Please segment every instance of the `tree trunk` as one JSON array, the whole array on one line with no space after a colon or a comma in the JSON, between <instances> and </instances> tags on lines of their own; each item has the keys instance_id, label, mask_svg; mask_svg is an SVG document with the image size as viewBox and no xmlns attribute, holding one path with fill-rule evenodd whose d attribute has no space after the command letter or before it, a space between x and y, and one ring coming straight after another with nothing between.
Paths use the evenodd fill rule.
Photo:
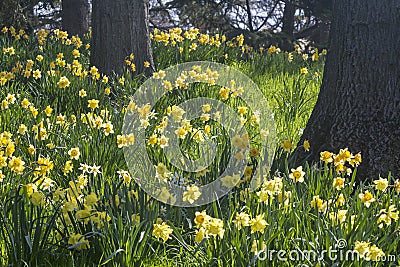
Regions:
<instances>
[{"instance_id":1,"label":"tree trunk","mask_svg":"<svg viewBox=\"0 0 400 267\"><path fill-rule=\"evenodd\" d=\"M251 10L250 0L246 0L246 9L248 20L248 24L249 30L250 32L254 32L252 17Z\"/></svg>"},{"instance_id":2,"label":"tree trunk","mask_svg":"<svg viewBox=\"0 0 400 267\"><path fill-rule=\"evenodd\" d=\"M386 176L390 170L394 175L400 175L400 27L400 3L395 0L334 0L333 5L333 19L330 35L330 47L324 71L324 77L317 102L292 159L297 165L305 160L318 160L320 152L326 150L337 153L340 148L346 148L355 153L361 151L363 157L363 161L358 170L357 180L374 179L380 175ZM305 152L301 146L306 138L310 141L311 147L310 152Z\"/></svg>"},{"instance_id":3,"label":"tree trunk","mask_svg":"<svg viewBox=\"0 0 400 267\"><path fill-rule=\"evenodd\" d=\"M87 0L62 0L62 26L63 30L67 31L71 35L81 35L89 31L89 4Z\"/></svg>"},{"instance_id":4,"label":"tree trunk","mask_svg":"<svg viewBox=\"0 0 400 267\"><path fill-rule=\"evenodd\" d=\"M283 22L282 33L284 33L286 41L283 43L282 48L283 49L287 51L288 51L293 49L294 25L294 17L296 9L296 7L288 0L289 1L285 1L285 5L283 15Z\"/></svg>"},{"instance_id":5,"label":"tree trunk","mask_svg":"<svg viewBox=\"0 0 400 267\"><path fill-rule=\"evenodd\" d=\"M96 66L102 72L108 74L121 71L125 65L125 59L132 53L135 57L133 61L136 66L136 73L141 73L145 72L149 76L152 72L154 67L150 43L148 23L148 0L93 0L92 25L93 30L92 37L91 64ZM144 61L150 62L150 67L144 68Z\"/></svg>"}]
</instances>

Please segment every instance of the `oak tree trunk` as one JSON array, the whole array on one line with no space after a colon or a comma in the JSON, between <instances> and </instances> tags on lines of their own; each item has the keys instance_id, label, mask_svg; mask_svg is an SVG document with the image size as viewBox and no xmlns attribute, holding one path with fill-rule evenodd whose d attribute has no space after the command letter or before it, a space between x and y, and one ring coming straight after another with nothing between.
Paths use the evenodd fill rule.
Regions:
<instances>
[{"instance_id":1,"label":"oak tree trunk","mask_svg":"<svg viewBox=\"0 0 400 267\"><path fill-rule=\"evenodd\" d=\"M333 0L333 19L330 35L330 47L326 62L322 84L317 102L292 159L298 164L305 160L318 160L320 152L326 150L337 153L339 149L348 147L351 152L362 152L363 161L358 170L357 180L374 179L381 175L385 178L390 170L395 175L400 175L400 21L400 2L395 0ZM310 141L311 147L310 152L305 152L301 146L306 138Z\"/></svg>"},{"instance_id":2,"label":"oak tree trunk","mask_svg":"<svg viewBox=\"0 0 400 267\"><path fill-rule=\"evenodd\" d=\"M88 0L62 0L62 26L63 30L67 31L71 35L81 35L89 31L89 5Z\"/></svg>"},{"instance_id":3,"label":"oak tree trunk","mask_svg":"<svg viewBox=\"0 0 400 267\"><path fill-rule=\"evenodd\" d=\"M285 34L286 42L284 42L282 48L287 51L291 50L293 49L294 25L294 17L296 9L296 8L291 2L291 0L287 0L289 1L285 1L285 5L283 15L283 20L282 33L284 33Z\"/></svg>"},{"instance_id":4,"label":"oak tree trunk","mask_svg":"<svg viewBox=\"0 0 400 267\"><path fill-rule=\"evenodd\" d=\"M108 74L121 71L125 65L125 59L132 53L135 57L133 61L136 66L136 73L140 73L145 72L148 76L153 71L153 61L150 43L148 21L148 0L93 0L92 25L92 37L91 64L96 66L102 72ZM150 67L144 68L144 61L150 62Z\"/></svg>"}]
</instances>

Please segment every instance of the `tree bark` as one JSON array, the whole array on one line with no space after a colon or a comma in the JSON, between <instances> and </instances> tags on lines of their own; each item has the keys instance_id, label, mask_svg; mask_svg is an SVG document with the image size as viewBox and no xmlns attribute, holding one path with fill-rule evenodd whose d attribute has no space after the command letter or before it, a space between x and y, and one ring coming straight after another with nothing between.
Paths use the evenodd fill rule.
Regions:
<instances>
[{"instance_id":1,"label":"tree bark","mask_svg":"<svg viewBox=\"0 0 400 267\"><path fill-rule=\"evenodd\" d=\"M361 151L363 157L363 161L358 170L357 180L374 179L381 175L385 178L389 171L396 175L400 175L400 30L400 3L395 0L334 0L333 5L333 19L330 35L330 47L324 71L324 77L317 102L302 137L292 158L292 162L299 164L305 160L318 160L320 152L326 150L337 153L340 148L346 148L355 153ZM305 152L301 145L306 138L310 141L311 147L310 152Z\"/></svg>"},{"instance_id":2,"label":"tree bark","mask_svg":"<svg viewBox=\"0 0 400 267\"><path fill-rule=\"evenodd\" d=\"M248 25L250 32L254 32L253 25L251 10L250 0L246 0L246 9L248 20Z\"/></svg>"},{"instance_id":3,"label":"tree bark","mask_svg":"<svg viewBox=\"0 0 400 267\"><path fill-rule=\"evenodd\" d=\"M151 49L148 24L148 0L93 0L92 25L93 30L92 37L91 64L96 66L102 72L108 74L121 71L125 65L125 59L132 53L135 57L133 61L136 66L136 73L144 73L149 76L154 69L153 59ZM144 61L150 62L150 67L144 68Z\"/></svg>"},{"instance_id":4,"label":"tree bark","mask_svg":"<svg viewBox=\"0 0 400 267\"><path fill-rule=\"evenodd\" d=\"M292 50L293 48L294 30L294 17L296 9L296 7L288 0L289 1L285 1L285 5L283 15L283 22L282 33L284 33L285 37L287 40L283 44L282 48L287 51Z\"/></svg>"},{"instance_id":5,"label":"tree bark","mask_svg":"<svg viewBox=\"0 0 400 267\"><path fill-rule=\"evenodd\" d=\"M67 31L71 35L81 35L89 31L89 4L87 0L62 0L62 26L63 30Z\"/></svg>"}]
</instances>

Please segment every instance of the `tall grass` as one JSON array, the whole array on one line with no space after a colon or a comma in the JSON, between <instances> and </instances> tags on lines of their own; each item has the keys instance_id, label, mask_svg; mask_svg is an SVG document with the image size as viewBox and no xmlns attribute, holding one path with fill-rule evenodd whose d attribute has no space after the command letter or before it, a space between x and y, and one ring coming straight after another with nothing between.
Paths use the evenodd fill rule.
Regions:
<instances>
[{"instance_id":1,"label":"tall grass","mask_svg":"<svg viewBox=\"0 0 400 267\"><path fill-rule=\"evenodd\" d=\"M354 185L356 169L348 164L357 156L343 151L335 151L329 158L338 160L332 163L317 162L302 166L304 182L295 181L292 176L298 166L288 166L287 158L294 145L282 148L283 141L296 144L315 103L322 78L324 55L318 52L293 50L291 54L282 52L273 47L257 52L242 44L240 37L225 41L222 36L208 36L209 41L203 42L199 34L192 40L176 30L174 38L156 37L161 33L154 33L152 43L157 71L178 63L193 61L212 61L227 64L248 75L262 90L273 112L276 124L277 140L274 166L263 178L266 182L255 192L248 192L245 179L224 197L208 205L190 208L179 208L161 203L147 195L133 180L126 179L120 172L127 169L122 148L118 147L117 136L121 134L123 119L129 107L130 97L143 81L143 77L134 75L128 70L103 80L104 75L89 70L89 36L68 39L61 32L53 32L46 37L43 31L27 39L10 29L0 37L0 46L4 49L0 53L0 100L4 100L0 113L0 155L5 158L0 185L0 265L9 266L296 266L300 264L311 266L386 266L400 264L399 258L394 261L375 261L380 248L386 256L398 253L399 227L397 217L399 182L392 177L373 184ZM341 249L352 251L360 241L370 242L365 257L358 260L333 259L328 257L281 261L276 256L264 261L260 259L263 248L296 252L332 250L344 239L347 245ZM197 96L218 98L218 92L203 84L195 84L185 93L174 93L160 100L155 111L164 114L163 108ZM210 217L223 220L223 236L209 236L196 243L195 237L200 228L195 222L196 213L204 210ZM214 162L209 175L203 182L216 175L229 156L226 137L222 130L215 129L214 123L210 134L217 136L219 162ZM235 222L237 214L243 212L253 219L260 215L268 225L261 231L244 224L241 230ZM154 224L166 222L173 231L166 242L153 236ZM201 156L194 140L189 137L180 142L180 148L192 158ZM162 149L147 147L155 164L163 157ZM101 173L86 173L79 169L81 165L100 166ZM19 173L11 162L14 156L25 162L25 169ZM81 71L88 75L78 75L73 69L74 60L82 64ZM68 151L78 146L80 153L78 159L71 159ZM375 199L367 208L368 199L360 197L367 189ZM58 82L63 75L71 82L68 87L60 88ZM99 107L93 109L87 106L90 99L99 100ZM249 165L254 176L258 161L253 157ZM112 123L114 133L106 134L104 123ZM344 178L343 188L334 186L337 177ZM240 100L227 101L233 108L241 104ZM41 71L41 77L36 79L32 75L37 68ZM344 171L338 170L337 162L346 164ZM48 116L44 111L48 105L54 110ZM205 123L193 121L193 125L200 129ZM73 52L77 48L81 57L74 58ZM149 136L157 124L151 124L148 132ZM175 44L171 43L176 36L183 38ZM390 185L386 189L378 185L386 182ZM40 158L46 158L48 163L38 163ZM311 60L316 52L319 56L319 60ZM68 160L73 168L66 172ZM91 205L89 196L97 196ZM86 90L86 96L80 95L79 90ZM90 213L82 218L79 211ZM44 167L43 173L37 174L39 167ZM26 132L21 130L21 123L27 127ZM11 144L15 146L15 151L9 152ZM269 195L263 200L262 192ZM43 56L43 60L37 60L38 55ZM392 204L394 209L387 211Z\"/></svg>"}]
</instances>

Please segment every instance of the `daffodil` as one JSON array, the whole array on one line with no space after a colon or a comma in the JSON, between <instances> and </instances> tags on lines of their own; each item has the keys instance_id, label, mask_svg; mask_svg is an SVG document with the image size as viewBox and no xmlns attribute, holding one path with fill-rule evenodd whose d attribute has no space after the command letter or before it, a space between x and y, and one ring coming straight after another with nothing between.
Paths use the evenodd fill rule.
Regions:
<instances>
[{"instance_id":1,"label":"daffodil","mask_svg":"<svg viewBox=\"0 0 400 267\"><path fill-rule=\"evenodd\" d=\"M172 174L162 162L160 162L156 167L155 165L156 171L156 178L157 178L164 181L168 180L171 176Z\"/></svg>"},{"instance_id":2,"label":"daffodil","mask_svg":"<svg viewBox=\"0 0 400 267\"><path fill-rule=\"evenodd\" d=\"M130 182L132 178L131 177L129 172L124 170L119 170L121 171L117 171L117 172L120 176L121 177L123 178L123 182L126 184Z\"/></svg>"},{"instance_id":3,"label":"daffodil","mask_svg":"<svg viewBox=\"0 0 400 267\"><path fill-rule=\"evenodd\" d=\"M195 212L195 217L194 221L197 227L201 227L206 224L208 223L208 222L211 218L208 214L207 216L206 210L201 211L203 212Z\"/></svg>"},{"instance_id":4,"label":"daffodil","mask_svg":"<svg viewBox=\"0 0 400 267\"><path fill-rule=\"evenodd\" d=\"M376 200L372 194L372 192L371 194L368 190L363 193L359 193L359 195L358 195L361 200L367 208L370 207L371 203L375 202Z\"/></svg>"},{"instance_id":5,"label":"daffodil","mask_svg":"<svg viewBox=\"0 0 400 267\"><path fill-rule=\"evenodd\" d=\"M74 234L70 236L68 240L68 244L69 244L74 247L74 248L78 250L89 249L90 247L89 241L83 235L79 234Z\"/></svg>"},{"instance_id":6,"label":"daffodil","mask_svg":"<svg viewBox=\"0 0 400 267\"><path fill-rule=\"evenodd\" d=\"M71 148L68 152L69 157L70 155L70 159L80 160L79 159L80 155L80 151L78 147L74 147L76 148Z\"/></svg>"},{"instance_id":7,"label":"daffodil","mask_svg":"<svg viewBox=\"0 0 400 267\"><path fill-rule=\"evenodd\" d=\"M326 164L332 162L333 162L332 153L327 151L324 151L320 153L320 160L326 163Z\"/></svg>"},{"instance_id":8,"label":"daffodil","mask_svg":"<svg viewBox=\"0 0 400 267\"><path fill-rule=\"evenodd\" d=\"M336 207L343 206L345 203L345 199L343 194L340 194L336 200L335 203Z\"/></svg>"},{"instance_id":9,"label":"daffodil","mask_svg":"<svg viewBox=\"0 0 400 267\"><path fill-rule=\"evenodd\" d=\"M184 202L188 202L191 204L193 204L201 195L201 193L199 189L196 185L189 185L186 190L183 194L183 200Z\"/></svg>"},{"instance_id":10,"label":"daffodil","mask_svg":"<svg viewBox=\"0 0 400 267\"><path fill-rule=\"evenodd\" d=\"M89 100L88 101L88 107L92 109L93 110L97 108L99 103L99 100L93 99Z\"/></svg>"},{"instance_id":11,"label":"daffodil","mask_svg":"<svg viewBox=\"0 0 400 267\"><path fill-rule=\"evenodd\" d=\"M91 193L85 197L85 205L86 205L90 207L94 205L98 202L98 198L97 195L93 192Z\"/></svg>"},{"instance_id":12,"label":"daffodil","mask_svg":"<svg viewBox=\"0 0 400 267\"><path fill-rule=\"evenodd\" d=\"M366 260L377 261L381 261L382 258L385 257L385 253L378 247L374 244L369 248L369 252L366 257Z\"/></svg>"},{"instance_id":13,"label":"daffodil","mask_svg":"<svg viewBox=\"0 0 400 267\"><path fill-rule=\"evenodd\" d=\"M207 236L208 235L214 236L218 236L222 239L225 231L224 228L224 224L222 220L217 218L210 218L210 219L205 226Z\"/></svg>"},{"instance_id":14,"label":"daffodil","mask_svg":"<svg viewBox=\"0 0 400 267\"><path fill-rule=\"evenodd\" d=\"M195 242L200 243L203 239L207 237L206 230L206 229L202 227L200 228L197 230L196 229Z\"/></svg>"},{"instance_id":15,"label":"daffodil","mask_svg":"<svg viewBox=\"0 0 400 267\"><path fill-rule=\"evenodd\" d=\"M308 74L308 69L305 67L304 67L300 69L300 73L303 74Z\"/></svg>"},{"instance_id":16,"label":"daffodil","mask_svg":"<svg viewBox=\"0 0 400 267\"><path fill-rule=\"evenodd\" d=\"M354 251L356 251L361 258L364 258L369 252L369 250L370 242L360 241L356 241L354 245Z\"/></svg>"},{"instance_id":17,"label":"daffodil","mask_svg":"<svg viewBox=\"0 0 400 267\"><path fill-rule=\"evenodd\" d=\"M385 225L382 224L385 223L387 227L388 226L390 225L392 220L395 220L393 221L397 222L399 217L399 212L396 208L395 205L391 205L387 208L389 209L384 209L380 210L377 222L379 227L381 228Z\"/></svg>"},{"instance_id":18,"label":"daffodil","mask_svg":"<svg viewBox=\"0 0 400 267\"><path fill-rule=\"evenodd\" d=\"M31 194L31 201L34 206L44 205L45 203L45 197L43 193L38 191L36 191Z\"/></svg>"},{"instance_id":19,"label":"daffodil","mask_svg":"<svg viewBox=\"0 0 400 267\"><path fill-rule=\"evenodd\" d=\"M62 76L58 82L59 83L57 83L60 88L65 88L69 86L70 84L70 82L67 77L63 76Z\"/></svg>"},{"instance_id":20,"label":"daffodil","mask_svg":"<svg viewBox=\"0 0 400 267\"><path fill-rule=\"evenodd\" d=\"M381 178L377 180L375 180L373 181L375 185L375 189L381 191L385 191L388 186L388 180L385 178Z\"/></svg>"},{"instance_id":21,"label":"daffodil","mask_svg":"<svg viewBox=\"0 0 400 267\"><path fill-rule=\"evenodd\" d=\"M283 149L288 152L289 152L292 147L292 142L288 140L285 140L282 144Z\"/></svg>"},{"instance_id":22,"label":"daffodil","mask_svg":"<svg viewBox=\"0 0 400 267\"><path fill-rule=\"evenodd\" d=\"M152 235L153 236L159 239L163 240L163 242L165 242L172 237L169 236L171 235L173 231L171 227L164 222L163 221L160 225L159 223L153 224L153 228Z\"/></svg>"},{"instance_id":23,"label":"daffodil","mask_svg":"<svg viewBox=\"0 0 400 267\"><path fill-rule=\"evenodd\" d=\"M84 210L80 210L76 211L75 216L75 217L78 222L85 222L85 223L89 222L90 217L91 215L91 211L87 209L82 209Z\"/></svg>"},{"instance_id":24,"label":"daffodil","mask_svg":"<svg viewBox=\"0 0 400 267\"><path fill-rule=\"evenodd\" d=\"M346 217L348 210L339 210L336 212L331 212L330 211L329 216L334 226L335 225L342 224L346 221Z\"/></svg>"},{"instance_id":25,"label":"daffodil","mask_svg":"<svg viewBox=\"0 0 400 267\"><path fill-rule=\"evenodd\" d=\"M101 174L102 173L100 169L102 167L100 166L93 165L94 166L91 166L90 171L95 177L97 174Z\"/></svg>"},{"instance_id":26,"label":"daffodil","mask_svg":"<svg viewBox=\"0 0 400 267\"><path fill-rule=\"evenodd\" d=\"M250 225L250 217L247 213L243 212L239 212L241 213L237 213L235 219L232 221L234 224L238 229L239 230Z\"/></svg>"},{"instance_id":27,"label":"daffodil","mask_svg":"<svg viewBox=\"0 0 400 267\"><path fill-rule=\"evenodd\" d=\"M83 89L82 88L79 92L79 96L82 97L82 98L87 96L87 94L85 90Z\"/></svg>"},{"instance_id":28,"label":"daffodil","mask_svg":"<svg viewBox=\"0 0 400 267\"><path fill-rule=\"evenodd\" d=\"M305 151L309 151L310 149L310 144L308 140L304 140L303 145L303 147Z\"/></svg>"},{"instance_id":29,"label":"daffodil","mask_svg":"<svg viewBox=\"0 0 400 267\"><path fill-rule=\"evenodd\" d=\"M289 178L293 180L295 182L304 182L304 177L305 173L302 168L302 166L299 166L299 167L295 169L291 169L291 173L289 174Z\"/></svg>"},{"instance_id":30,"label":"daffodil","mask_svg":"<svg viewBox=\"0 0 400 267\"><path fill-rule=\"evenodd\" d=\"M259 242L258 240L254 240L252 244L251 249L250 251L254 253L255 254L257 254L266 249L266 245L263 241Z\"/></svg>"},{"instance_id":31,"label":"daffodil","mask_svg":"<svg viewBox=\"0 0 400 267\"><path fill-rule=\"evenodd\" d=\"M251 228L251 233L257 232L264 233L264 231L266 227L268 224L264 218L264 214L259 214L261 215L258 215L254 218L250 220L249 224Z\"/></svg>"},{"instance_id":32,"label":"daffodil","mask_svg":"<svg viewBox=\"0 0 400 267\"><path fill-rule=\"evenodd\" d=\"M42 77L41 72L39 69L36 69L33 73L33 77L36 79L40 79Z\"/></svg>"},{"instance_id":33,"label":"daffodil","mask_svg":"<svg viewBox=\"0 0 400 267\"><path fill-rule=\"evenodd\" d=\"M240 176L238 175L231 175L233 176L228 175L226 176L221 178L220 180L223 186L227 187L228 188L232 188L236 186L240 180Z\"/></svg>"},{"instance_id":34,"label":"daffodil","mask_svg":"<svg viewBox=\"0 0 400 267\"><path fill-rule=\"evenodd\" d=\"M334 178L332 186L337 190L341 190L344 187L345 183L345 179L340 177L336 177L338 178Z\"/></svg>"},{"instance_id":35,"label":"daffodil","mask_svg":"<svg viewBox=\"0 0 400 267\"><path fill-rule=\"evenodd\" d=\"M174 106L176 105L172 106L169 113L172 117L173 121L178 122L180 122L182 120L183 116L185 113L185 111L181 108L178 106Z\"/></svg>"},{"instance_id":36,"label":"daffodil","mask_svg":"<svg viewBox=\"0 0 400 267\"><path fill-rule=\"evenodd\" d=\"M317 208L319 212L325 212L327 209L327 201L325 201L318 196L320 195L315 195L317 196L313 196L313 198L310 204L312 208Z\"/></svg>"}]
</instances>

